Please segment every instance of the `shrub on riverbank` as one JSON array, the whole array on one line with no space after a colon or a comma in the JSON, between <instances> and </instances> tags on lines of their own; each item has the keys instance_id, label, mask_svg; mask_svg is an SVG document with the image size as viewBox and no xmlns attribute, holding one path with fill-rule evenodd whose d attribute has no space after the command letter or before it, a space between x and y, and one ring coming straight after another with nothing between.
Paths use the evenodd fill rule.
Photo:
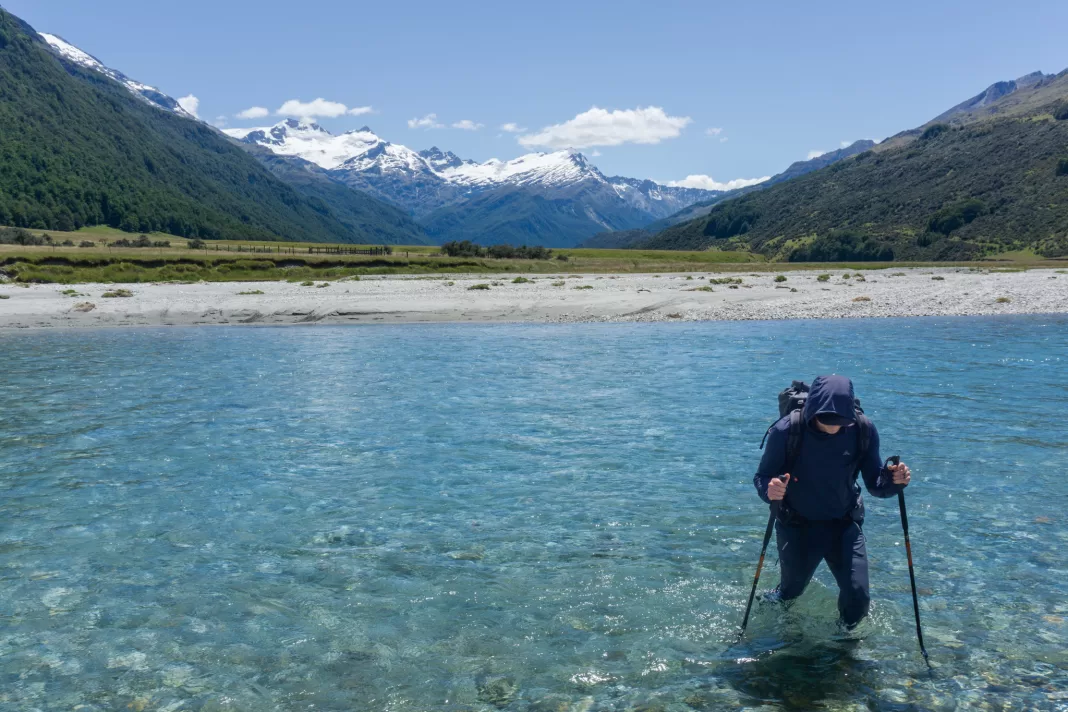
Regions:
<instances>
[{"instance_id":1,"label":"shrub on riverbank","mask_svg":"<svg viewBox=\"0 0 1068 712\"><path fill-rule=\"evenodd\" d=\"M549 260L552 255L552 250L539 246L529 247L525 245L518 247L513 247L507 244L484 247L466 240L461 242L454 241L443 244L441 248L441 254L453 257L487 257L497 259L518 259Z\"/></svg>"}]
</instances>

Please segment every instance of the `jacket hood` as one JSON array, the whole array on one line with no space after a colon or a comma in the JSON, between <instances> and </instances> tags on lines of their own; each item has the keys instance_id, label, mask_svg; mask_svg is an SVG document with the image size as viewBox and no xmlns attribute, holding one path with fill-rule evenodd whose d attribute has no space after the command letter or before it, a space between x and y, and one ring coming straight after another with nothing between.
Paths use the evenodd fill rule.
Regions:
<instances>
[{"instance_id":1,"label":"jacket hood","mask_svg":"<svg viewBox=\"0 0 1068 712\"><path fill-rule=\"evenodd\" d=\"M818 415L826 413L832 413L854 422L856 418L854 389L851 380L843 376L818 376L813 382L806 400L803 413L805 422L809 422Z\"/></svg>"}]
</instances>

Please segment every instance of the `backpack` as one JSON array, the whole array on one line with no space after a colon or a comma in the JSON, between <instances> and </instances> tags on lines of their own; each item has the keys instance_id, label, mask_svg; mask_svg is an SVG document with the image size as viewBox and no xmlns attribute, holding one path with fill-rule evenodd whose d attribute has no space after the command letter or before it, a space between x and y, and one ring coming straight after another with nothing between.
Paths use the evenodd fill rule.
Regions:
<instances>
[{"instance_id":1,"label":"backpack","mask_svg":"<svg viewBox=\"0 0 1068 712\"><path fill-rule=\"evenodd\" d=\"M790 472L796 463L803 440L804 425L801 416L810 388L805 382L794 380L791 385L779 393L778 398L780 420L785 417L790 416L790 425L786 445L785 471ZM857 453L857 462L854 472L854 479L858 473L870 443L871 422L865 415L859 398L854 398L854 405L858 430ZM767 430L760 444L762 450L775 422Z\"/></svg>"}]
</instances>

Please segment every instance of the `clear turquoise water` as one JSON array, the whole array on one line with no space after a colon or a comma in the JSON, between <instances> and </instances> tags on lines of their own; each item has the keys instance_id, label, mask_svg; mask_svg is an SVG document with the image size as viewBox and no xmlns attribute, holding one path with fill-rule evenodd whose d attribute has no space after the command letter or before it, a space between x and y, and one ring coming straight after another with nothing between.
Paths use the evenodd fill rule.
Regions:
<instances>
[{"instance_id":1,"label":"clear turquoise water","mask_svg":"<svg viewBox=\"0 0 1068 712\"><path fill-rule=\"evenodd\" d=\"M335 328L130 330L0 334L0 710L371 710L1006 709L1065 709L1068 704L1068 534L1064 513L1068 492L1068 320L1064 316L813 322L550 326L423 326ZM832 371L851 375L884 440L884 456L900 452L916 473L907 497L927 644L936 669L929 675L918 654L896 500L867 500L874 611L856 639L842 639L834 624L834 584L825 568L794 610L758 606L746 640L734 643L767 514L750 485L761 435L774 414L776 391L791 379ZM761 583L778 581L773 555Z\"/></svg>"}]
</instances>

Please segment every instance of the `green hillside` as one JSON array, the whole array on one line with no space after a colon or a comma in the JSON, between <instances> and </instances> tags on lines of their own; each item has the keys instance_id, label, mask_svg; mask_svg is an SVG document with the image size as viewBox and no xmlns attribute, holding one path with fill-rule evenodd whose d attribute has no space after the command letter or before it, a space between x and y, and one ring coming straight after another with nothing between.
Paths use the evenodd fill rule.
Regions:
<instances>
[{"instance_id":1,"label":"green hillside","mask_svg":"<svg viewBox=\"0 0 1068 712\"><path fill-rule=\"evenodd\" d=\"M917 136L888 143L815 172L716 205L706 216L667 229L638 245L650 249L751 249L773 259L800 261L871 260L963 260L1011 250L1028 249L1046 257L1068 255L1068 102L1061 98L1047 104L958 125L932 123ZM1045 86L1063 85L1064 72Z\"/></svg>"},{"instance_id":2,"label":"green hillside","mask_svg":"<svg viewBox=\"0 0 1068 712\"><path fill-rule=\"evenodd\" d=\"M640 227L647 219L638 209L620 208L616 203L617 197L602 185L578 187L575 194L561 198L545 196L518 189L508 188L490 191L462 203L437 210L422 219L428 235L436 244L452 241L475 240L483 244L540 245L548 247L574 247L587 238L608 228L625 229Z\"/></svg>"},{"instance_id":3,"label":"green hillside","mask_svg":"<svg viewBox=\"0 0 1068 712\"><path fill-rule=\"evenodd\" d=\"M279 179L303 193L313 205L321 204L343 224L361 237L361 241L370 244L405 245L422 245L430 243L422 227L402 210L345 185L332 177L322 168L299 157L276 154L261 146L241 143L240 147L254 156Z\"/></svg>"},{"instance_id":4,"label":"green hillside","mask_svg":"<svg viewBox=\"0 0 1068 712\"><path fill-rule=\"evenodd\" d=\"M0 9L0 173L0 224L65 231L96 223L135 232L164 232L189 237L240 239L368 242L368 237L343 224L323 201L314 201L279 180L211 127L164 112L130 95L124 88L96 72L62 64L25 23Z\"/></svg>"}]
</instances>

